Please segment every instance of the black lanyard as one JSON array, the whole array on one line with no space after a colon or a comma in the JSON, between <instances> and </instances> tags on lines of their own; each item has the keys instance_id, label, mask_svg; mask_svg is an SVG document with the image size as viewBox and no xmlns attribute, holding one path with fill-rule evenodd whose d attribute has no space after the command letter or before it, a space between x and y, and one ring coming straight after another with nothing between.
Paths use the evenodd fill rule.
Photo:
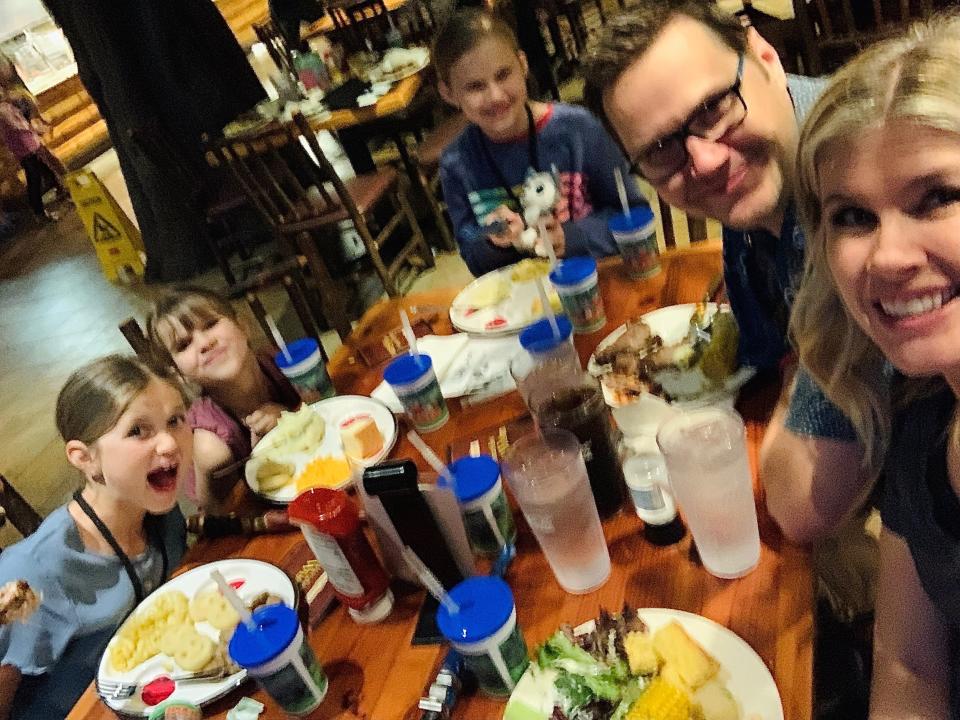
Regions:
<instances>
[{"instance_id":1,"label":"black lanyard","mask_svg":"<svg viewBox=\"0 0 960 720\"><path fill-rule=\"evenodd\" d=\"M145 594L142 583L129 557L121 547L113 534L89 504L82 496L81 492L77 491L73 497L80 508L88 517L111 547L123 565L133 587L137 606L144 600ZM162 540L157 544L162 557L162 579L166 578L168 570L168 559L165 546ZM150 546L150 537L148 532L148 551Z\"/></svg>"},{"instance_id":2,"label":"black lanyard","mask_svg":"<svg viewBox=\"0 0 960 720\"><path fill-rule=\"evenodd\" d=\"M522 204L503 174L489 147L489 141L481 130L481 144L486 160L493 170L499 183L510 199L515 204L517 209L521 208ZM528 122L528 152L531 166L536 172L540 172L540 167L538 151L538 141L535 122L530 104L525 105Z\"/></svg>"}]
</instances>

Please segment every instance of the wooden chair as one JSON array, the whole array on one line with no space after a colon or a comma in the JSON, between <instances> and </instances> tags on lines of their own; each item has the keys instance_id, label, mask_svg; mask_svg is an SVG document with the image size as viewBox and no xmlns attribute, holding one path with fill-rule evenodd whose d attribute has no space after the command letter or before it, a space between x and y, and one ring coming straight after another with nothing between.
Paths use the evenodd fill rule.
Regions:
<instances>
[{"instance_id":1,"label":"wooden chair","mask_svg":"<svg viewBox=\"0 0 960 720\"><path fill-rule=\"evenodd\" d=\"M31 534L38 528L42 521L41 517L4 476L0 474L0 527L8 522L24 537Z\"/></svg>"},{"instance_id":2,"label":"wooden chair","mask_svg":"<svg viewBox=\"0 0 960 720\"><path fill-rule=\"evenodd\" d=\"M808 74L819 75L833 71L866 46L878 40L897 34L913 21L931 16L935 11L957 4L948 0L844 0L794 0L794 8L805 47L804 58Z\"/></svg>"},{"instance_id":3,"label":"wooden chair","mask_svg":"<svg viewBox=\"0 0 960 720\"><path fill-rule=\"evenodd\" d=\"M663 248L686 247L693 243L705 241L708 237L707 222L700 218L691 218L685 213L671 206L657 195L656 200L656 215L658 219L658 229L662 230L662 244Z\"/></svg>"},{"instance_id":4,"label":"wooden chair","mask_svg":"<svg viewBox=\"0 0 960 720\"><path fill-rule=\"evenodd\" d=\"M424 0L410 0L396 12L396 23L406 44L429 46L438 29L435 15L431 3Z\"/></svg>"},{"instance_id":5,"label":"wooden chair","mask_svg":"<svg viewBox=\"0 0 960 720\"><path fill-rule=\"evenodd\" d=\"M150 343L138 321L131 316L119 324L118 328L133 350L137 357L146 362L152 363L155 357L153 349Z\"/></svg>"},{"instance_id":6,"label":"wooden chair","mask_svg":"<svg viewBox=\"0 0 960 720\"><path fill-rule=\"evenodd\" d=\"M242 299L246 301L268 341L273 344L272 332L267 322L267 313L258 295L273 286L279 284L285 289L306 336L316 340L325 363L329 361L321 339L321 328L315 316L319 298L314 298L315 292L305 281L303 270L308 262L306 258L299 255L288 259L230 288L229 295L230 299Z\"/></svg>"},{"instance_id":7,"label":"wooden chair","mask_svg":"<svg viewBox=\"0 0 960 720\"><path fill-rule=\"evenodd\" d=\"M325 230L336 231L339 222L352 221L389 296L399 296L399 276L409 269L414 271L433 266L434 260L400 184L398 173L392 168L357 176L345 182L337 175L305 118L298 113L290 124L273 126L256 135L218 140L210 145L209 160L230 168L252 205L259 211L281 239L296 239L299 250L307 257L313 277L332 282L327 266L318 250L313 233ZM410 236L388 265L380 251L402 225L409 226ZM375 235L371 228L374 212L390 202L393 212Z\"/></svg>"},{"instance_id":8,"label":"wooden chair","mask_svg":"<svg viewBox=\"0 0 960 720\"><path fill-rule=\"evenodd\" d=\"M692 218L680 209L671 206L642 178L634 177L638 184L638 189L653 209L657 225L658 244L661 250L677 247L687 247L692 244L710 239L719 238L722 232L721 226L714 220L705 220L701 218Z\"/></svg>"},{"instance_id":9,"label":"wooden chair","mask_svg":"<svg viewBox=\"0 0 960 720\"><path fill-rule=\"evenodd\" d=\"M588 36L586 24L581 7L580 0L532 0L541 12L541 16L546 17L546 26L554 48L554 52L566 61L574 60L578 57L583 55L586 50ZM559 21L561 17L566 19L569 26L576 53L575 57L568 57L567 46Z\"/></svg>"},{"instance_id":10,"label":"wooden chair","mask_svg":"<svg viewBox=\"0 0 960 720\"><path fill-rule=\"evenodd\" d=\"M297 75L293 62L293 56L286 40L280 30L273 22L269 20L252 26L258 38L266 47L268 53L281 72L288 77L296 79Z\"/></svg>"},{"instance_id":11,"label":"wooden chair","mask_svg":"<svg viewBox=\"0 0 960 720\"><path fill-rule=\"evenodd\" d=\"M446 207L442 199L439 171L440 161L443 152L450 143L454 141L467 126L469 122L462 113L457 113L440 121L434 129L427 134L417 147L417 163L422 180L422 185L430 195L432 210L445 247L450 250L457 250L458 248L445 213Z\"/></svg>"},{"instance_id":12,"label":"wooden chair","mask_svg":"<svg viewBox=\"0 0 960 720\"><path fill-rule=\"evenodd\" d=\"M326 4L328 12L336 32L349 50L363 50L367 38L376 44L385 45L384 39L389 31L389 12L384 0L329 0Z\"/></svg>"}]
</instances>

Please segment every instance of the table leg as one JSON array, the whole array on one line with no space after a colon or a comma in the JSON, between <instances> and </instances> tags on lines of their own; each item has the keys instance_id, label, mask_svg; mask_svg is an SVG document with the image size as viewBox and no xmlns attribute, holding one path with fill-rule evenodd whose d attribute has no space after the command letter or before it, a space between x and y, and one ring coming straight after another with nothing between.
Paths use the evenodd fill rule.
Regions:
<instances>
[{"instance_id":1,"label":"table leg","mask_svg":"<svg viewBox=\"0 0 960 720\"><path fill-rule=\"evenodd\" d=\"M361 127L355 128L345 128L338 131L338 137L346 155L357 175L361 175L376 172L376 166L368 146L369 132Z\"/></svg>"}]
</instances>

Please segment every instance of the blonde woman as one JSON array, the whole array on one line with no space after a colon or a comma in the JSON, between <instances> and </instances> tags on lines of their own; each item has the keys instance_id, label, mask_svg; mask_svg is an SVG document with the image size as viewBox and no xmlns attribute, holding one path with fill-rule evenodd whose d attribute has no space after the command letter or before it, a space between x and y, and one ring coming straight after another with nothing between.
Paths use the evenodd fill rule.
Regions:
<instances>
[{"instance_id":1,"label":"blonde woman","mask_svg":"<svg viewBox=\"0 0 960 720\"><path fill-rule=\"evenodd\" d=\"M870 48L838 73L809 115L801 135L798 163L798 203L808 237L805 276L793 310L792 329L803 364L854 424L864 445L866 472L882 471L881 577L877 600L871 718L960 718L957 690L960 628L960 438L956 408L960 385L960 106L960 17L942 17L913 28L907 35ZM886 360L899 371L892 386L884 378Z\"/></svg>"}]
</instances>

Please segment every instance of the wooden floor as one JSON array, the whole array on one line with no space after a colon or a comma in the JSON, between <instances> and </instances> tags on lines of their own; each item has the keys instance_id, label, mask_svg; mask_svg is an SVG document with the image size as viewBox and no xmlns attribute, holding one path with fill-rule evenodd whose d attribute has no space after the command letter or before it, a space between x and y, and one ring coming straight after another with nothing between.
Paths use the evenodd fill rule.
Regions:
<instances>
[{"instance_id":1,"label":"wooden floor","mask_svg":"<svg viewBox=\"0 0 960 720\"><path fill-rule=\"evenodd\" d=\"M38 511L45 515L67 497L79 483L79 477L65 461L63 447L54 426L54 407L57 392L70 373L81 364L98 356L125 349L125 342L117 330L117 323L134 313L142 315L146 301L123 288L111 285L102 277L97 261L76 214L69 210L59 223L25 229L12 239L0 241L0 406L4 409L0 415L0 470ZM10 527L0 530L0 546L18 537Z\"/></svg>"}]
</instances>

